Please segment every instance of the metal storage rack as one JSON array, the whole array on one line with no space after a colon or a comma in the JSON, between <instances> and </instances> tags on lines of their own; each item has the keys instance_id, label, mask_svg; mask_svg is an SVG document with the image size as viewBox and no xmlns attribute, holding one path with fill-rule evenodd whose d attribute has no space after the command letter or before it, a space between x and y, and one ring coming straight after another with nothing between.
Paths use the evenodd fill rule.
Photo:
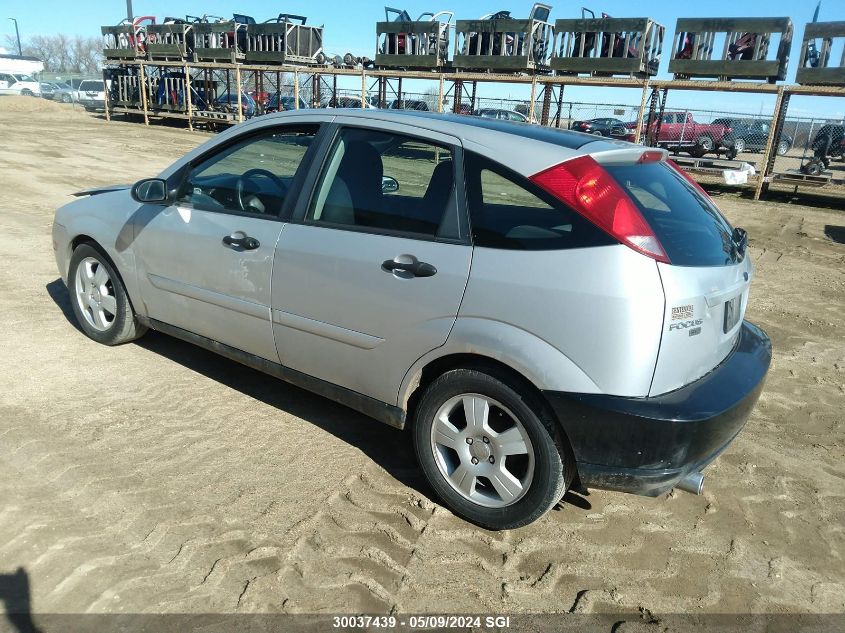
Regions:
<instances>
[{"instance_id":1,"label":"metal storage rack","mask_svg":"<svg viewBox=\"0 0 845 633\"><path fill-rule=\"evenodd\" d=\"M837 64L831 64L830 56L835 40L845 41L845 20L835 22L809 23L805 27L796 77L796 82L803 85L832 85L845 86L845 46ZM816 46L816 40L821 40L821 47Z\"/></svg>"},{"instance_id":2,"label":"metal storage rack","mask_svg":"<svg viewBox=\"0 0 845 633\"><path fill-rule=\"evenodd\" d=\"M771 83L785 79L793 30L792 21L787 17L774 18L679 18L676 26L673 51L668 70L678 79L686 79L694 77L713 78L723 81L740 79L764 80ZM772 35L779 35L779 45L770 56ZM723 40L721 55L716 51L719 40Z\"/></svg>"},{"instance_id":3,"label":"metal storage rack","mask_svg":"<svg viewBox=\"0 0 845 633\"><path fill-rule=\"evenodd\" d=\"M550 67L558 73L640 77L653 76L657 74L666 28L649 18L604 18L558 19L555 23L555 42Z\"/></svg>"},{"instance_id":4,"label":"metal storage rack","mask_svg":"<svg viewBox=\"0 0 845 633\"><path fill-rule=\"evenodd\" d=\"M306 26L306 18L301 16L282 14L274 21L247 25L246 34L247 49L244 57L247 63L316 65L324 63L325 59L323 52L323 26Z\"/></svg>"}]
</instances>

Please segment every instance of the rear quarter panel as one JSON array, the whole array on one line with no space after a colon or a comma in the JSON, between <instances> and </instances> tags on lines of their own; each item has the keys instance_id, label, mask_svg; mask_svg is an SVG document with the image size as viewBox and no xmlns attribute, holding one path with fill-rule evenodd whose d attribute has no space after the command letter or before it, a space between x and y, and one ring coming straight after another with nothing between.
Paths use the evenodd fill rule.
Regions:
<instances>
[{"instance_id":1,"label":"rear quarter panel","mask_svg":"<svg viewBox=\"0 0 845 633\"><path fill-rule=\"evenodd\" d=\"M483 327L492 334L491 345L523 364L522 372L541 389L641 397L648 395L658 353L664 310L664 297L656 262L622 245L546 251L525 251L475 248L469 281L456 325L447 345L474 344L461 327L470 320L496 322Z\"/></svg>"}]
</instances>

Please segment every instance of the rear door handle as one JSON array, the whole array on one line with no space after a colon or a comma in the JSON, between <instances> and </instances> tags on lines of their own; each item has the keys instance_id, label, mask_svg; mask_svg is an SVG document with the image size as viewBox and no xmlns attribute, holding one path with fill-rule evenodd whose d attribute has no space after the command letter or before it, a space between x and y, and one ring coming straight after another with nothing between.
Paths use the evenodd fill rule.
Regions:
<instances>
[{"instance_id":1,"label":"rear door handle","mask_svg":"<svg viewBox=\"0 0 845 633\"><path fill-rule=\"evenodd\" d=\"M260 242L255 238L249 236L239 231L223 237L222 243L237 250L254 250L260 247Z\"/></svg>"},{"instance_id":2,"label":"rear door handle","mask_svg":"<svg viewBox=\"0 0 845 633\"><path fill-rule=\"evenodd\" d=\"M415 256L404 254L391 259L385 260L380 267L386 272L399 273L415 277L430 277L436 274L437 270L433 265L418 260Z\"/></svg>"}]
</instances>

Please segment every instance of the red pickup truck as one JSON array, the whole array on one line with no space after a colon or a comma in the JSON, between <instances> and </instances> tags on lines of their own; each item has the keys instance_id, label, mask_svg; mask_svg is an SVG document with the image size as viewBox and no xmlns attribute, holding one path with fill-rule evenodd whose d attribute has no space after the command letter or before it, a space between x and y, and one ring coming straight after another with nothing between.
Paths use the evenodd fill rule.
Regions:
<instances>
[{"instance_id":1,"label":"red pickup truck","mask_svg":"<svg viewBox=\"0 0 845 633\"><path fill-rule=\"evenodd\" d=\"M724 136L731 129L721 124L698 124L690 112L664 112L657 141L659 146L669 149L679 148L694 156L699 157L718 148ZM636 121L625 124L629 132L626 139L630 141L634 140L636 125ZM642 134L644 139L645 131L645 122L644 122Z\"/></svg>"}]
</instances>

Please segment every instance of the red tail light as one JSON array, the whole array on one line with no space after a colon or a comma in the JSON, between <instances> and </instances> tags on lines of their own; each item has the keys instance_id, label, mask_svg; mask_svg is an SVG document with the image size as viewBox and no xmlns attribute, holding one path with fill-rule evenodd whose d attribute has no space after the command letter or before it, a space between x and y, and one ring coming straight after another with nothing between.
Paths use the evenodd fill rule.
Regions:
<instances>
[{"instance_id":1,"label":"red tail light","mask_svg":"<svg viewBox=\"0 0 845 633\"><path fill-rule=\"evenodd\" d=\"M530 180L554 196L613 237L634 250L664 263L670 262L660 242L634 203L613 177L592 158L586 155L562 163L531 176Z\"/></svg>"}]
</instances>

